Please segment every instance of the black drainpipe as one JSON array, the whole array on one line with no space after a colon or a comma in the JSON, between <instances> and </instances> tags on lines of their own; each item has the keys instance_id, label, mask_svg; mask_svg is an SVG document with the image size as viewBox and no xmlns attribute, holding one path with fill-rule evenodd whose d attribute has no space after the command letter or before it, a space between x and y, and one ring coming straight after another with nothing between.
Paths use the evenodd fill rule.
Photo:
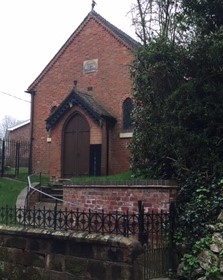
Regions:
<instances>
[{"instance_id":1,"label":"black drainpipe","mask_svg":"<svg viewBox=\"0 0 223 280\"><path fill-rule=\"evenodd\" d=\"M109 174L109 129L108 120L106 123L106 176L110 175Z\"/></svg>"},{"instance_id":2,"label":"black drainpipe","mask_svg":"<svg viewBox=\"0 0 223 280\"><path fill-rule=\"evenodd\" d=\"M30 94L31 94L31 105L30 122L30 149L29 162L28 173L31 174L32 172L32 155L33 139L33 129L34 113L34 101L35 91L29 90L31 91L25 91Z\"/></svg>"}]
</instances>

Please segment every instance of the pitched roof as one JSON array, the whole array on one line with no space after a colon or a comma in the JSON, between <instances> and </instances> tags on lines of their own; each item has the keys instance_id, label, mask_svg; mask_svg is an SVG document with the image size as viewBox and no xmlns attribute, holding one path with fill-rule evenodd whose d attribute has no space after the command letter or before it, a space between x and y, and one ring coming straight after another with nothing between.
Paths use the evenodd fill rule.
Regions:
<instances>
[{"instance_id":1,"label":"pitched roof","mask_svg":"<svg viewBox=\"0 0 223 280\"><path fill-rule=\"evenodd\" d=\"M14 126L7 129L9 131L13 131L24 126L28 124L30 124L30 120L27 120L23 122Z\"/></svg>"},{"instance_id":2,"label":"pitched roof","mask_svg":"<svg viewBox=\"0 0 223 280\"><path fill-rule=\"evenodd\" d=\"M73 89L70 93L54 111L46 120L46 129L48 130L54 126L63 116L72 106L76 105L78 106L89 115L89 117L99 125L103 122L107 121L112 124L116 122L116 119L109 113L99 104L97 103L93 97L85 93L82 93L77 91Z\"/></svg>"},{"instance_id":3,"label":"pitched roof","mask_svg":"<svg viewBox=\"0 0 223 280\"><path fill-rule=\"evenodd\" d=\"M100 23L109 31L113 33L114 36L115 34L116 39L117 39L123 42L126 46L134 49L135 48L141 45L140 44L140 43L135 40L124 32L109 22L100 15L93 10L90 14Z\"/></svg>"},{"instance_id":4,"label":"pitched roof","mask_svg":"<svg viewBox=\"0 0 223 280\"><path fill-rule=\"evenodd\" d=\"M79 33L89 20L93 18L95 20L101 25L109 32L119 41L124 44L127 48L132 49L132 50L137 47L141 44L135 40L124 32L109 22L100 15L93 10L85 17L85 18L79 26L68 39L65 43L56 54L39 75L28 88L27 91L31 93L33 89L44 76L52 66L64 52L74 39Z\"/></svg>"}]
</instances>

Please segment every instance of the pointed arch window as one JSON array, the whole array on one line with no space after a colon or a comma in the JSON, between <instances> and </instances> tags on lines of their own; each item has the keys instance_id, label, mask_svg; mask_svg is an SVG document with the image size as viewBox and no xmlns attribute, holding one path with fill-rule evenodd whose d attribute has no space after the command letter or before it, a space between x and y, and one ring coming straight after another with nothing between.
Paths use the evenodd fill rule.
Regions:
<instances>
[{"instance_id":1,"label":"pointed arch window","mask_svg":"<svg viewBox=\"0 0 223 280\"><path fill-rule=\"evenodd\" d=\"M131 114L132 114L133 106L133 102L131 98L126 98L123 103L122 108L122 127L123 131L132 131L133 129L133 124Z\"/></svg>"}]
</instances>

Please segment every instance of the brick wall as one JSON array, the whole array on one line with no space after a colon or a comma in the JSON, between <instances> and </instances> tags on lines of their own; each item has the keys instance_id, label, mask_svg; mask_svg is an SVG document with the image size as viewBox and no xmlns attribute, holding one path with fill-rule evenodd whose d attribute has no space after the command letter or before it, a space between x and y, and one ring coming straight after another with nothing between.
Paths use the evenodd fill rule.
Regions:
<instances>
[{"instance_id":1,"label":"brick wall","mask_svg":"<svg viewBox=\"0 0 223 280\"><path fill-rule=\"evenodd\" d=\"M104 209L105 212L115 211L117 210L121 212L125 211L134 212L138 212L138 201L142 201L146 212L154 211L159 213L161 210L169 212L169 206L172 201L175 201L177 191L177 187L173 185L158 184L154 185L111 185L107 186L103 185L85 185L81 186L75 185L65 185L63 189L63 199L70 202L74 203L79 208L83 210L99 210ZM69 204L63 205L70 208Z\"/></svg>"},{"instance_id":2,"label":"brick wall","mask_svg":"<svg viewBox=\"0 0 223 280\"><path fill-rule=\"evenodd\" d=\"M120 139L119 134L121 132L122 108L123 97L129 96L131 92L131 84L129 72L129 66L133 58L132 51L116 39L100 24L91 18L76 35L64 51L61 52L59 57L46 72L36 85L32 88L36 93L34 97L34 109L33 114L34 118L33 131L33 139L32 160L33 172L41 172L44 174L50 174L50 176L61 177L61 143L62 131L56 127L52 132L52 144L46 143L47 133L45 126L45 121L49 115L50 111L53 106L58 106L71 91L73 80L78 80L77 90L84 92L88 91L88 86L94 89L88 92L110 113L117 118L117 123L114 128L110 131L110 144L109 173L112 174L125 171L129 169L129 151L127 147L129 139ZM98 59L98 69L95 73L83 74L83 62L90 59ZM95 136L90 138L92 143L97 142L100 137L95 129Z\"/></svg>"}]
</instances>

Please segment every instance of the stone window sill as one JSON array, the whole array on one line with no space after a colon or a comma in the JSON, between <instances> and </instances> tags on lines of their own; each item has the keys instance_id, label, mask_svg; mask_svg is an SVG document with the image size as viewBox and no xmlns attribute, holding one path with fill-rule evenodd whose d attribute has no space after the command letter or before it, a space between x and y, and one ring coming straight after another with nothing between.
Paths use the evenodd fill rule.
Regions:
<instances>
[{"instance_id":1,"label":"stone window sill","mask_svg":"<svg viewBox=\"0 0 223 280\"><path fill-rule=\"evenodd\" d=\"M120 138L132 138L133 134L133 132L124 132L120 133Z\"/></svg>"}]
</instances>

